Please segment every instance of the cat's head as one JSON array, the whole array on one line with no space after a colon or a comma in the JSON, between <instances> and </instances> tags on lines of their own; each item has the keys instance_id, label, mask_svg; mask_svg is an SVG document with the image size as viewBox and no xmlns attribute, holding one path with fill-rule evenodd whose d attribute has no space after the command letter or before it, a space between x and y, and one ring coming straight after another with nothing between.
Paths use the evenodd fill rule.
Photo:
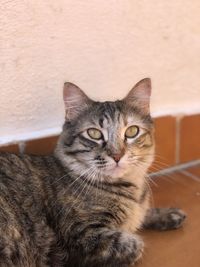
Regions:
<instances>
[{"instance_id":1,"label":"cat's head","mask_svg":"<svg viewBox=\"0 0 200 267\"><path fill-rule=\"evenodd\" d=\"M122 178L130 174L135 175L144 174L152 162L154 155L153 124L150 116L149 105L151 90L151 82L149 78L146 78L137 83L124 99L111 102L97 102L90 99L82 90L72 83L65 83L63 92L66 114L65 122L62 133L60 137L56 151L57 155L64 165L68 167L71 171L77 175L94 179L113 179Z\"/></svg>"}]
</instances>

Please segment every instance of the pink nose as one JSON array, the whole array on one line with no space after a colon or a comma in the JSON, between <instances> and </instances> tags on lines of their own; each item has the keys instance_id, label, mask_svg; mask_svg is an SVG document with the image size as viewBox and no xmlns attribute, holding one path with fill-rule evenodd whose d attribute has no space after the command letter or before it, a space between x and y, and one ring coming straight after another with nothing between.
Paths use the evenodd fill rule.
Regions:
<instances>
[{"instance_id":1,"label":"pink nose","mask_svg":"<svg viewBox=\"0 0 200 267\"><path fill-rule=\"evenodd\" d=\"M116 154L112 156L113 158L116 162L117 164L120 160L121 158L121 155L120 154Z\"/></svg>"},{"instance_id":2,"label":"pink nose","mask_svg":"<svg viewBox=\"0 0 200 267\"><path fill-rule=\"evenodd\" d=\"M119 152L121 153L116 153L111 155L111 156L115 161L117 164L124 155L125 154L125 150L124 149Z\"/></svg>"}]
</instances>

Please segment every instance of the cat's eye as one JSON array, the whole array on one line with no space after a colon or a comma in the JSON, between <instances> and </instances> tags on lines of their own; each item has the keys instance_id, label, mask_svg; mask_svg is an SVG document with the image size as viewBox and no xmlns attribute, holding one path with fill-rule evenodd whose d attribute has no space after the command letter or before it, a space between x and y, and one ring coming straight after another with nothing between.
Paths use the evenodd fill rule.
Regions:
<instances>
[{"instance_id":1,"label":"cat's eye","mask_svg":"<svg viewBox=\"0 0 200 267\"><path fill-rule=\"evenodd\" d=\"M128 127L125 133L125 137L128 138L133 138L137 136L139 132L139 127L134 125L129 127Z\"/></svg>"},{"instance_id":2,"label":"cat's eye","mask_svg":"<svg viewBox=\"0 0 200 267\"><path fill-rule=\"evenodd\" d=\"M101 131L95 128L91 128L87 130L87 132L90 138L97 140L98 140L102 139L103 135L102 135Z\"/></svg>"}]
</instances>

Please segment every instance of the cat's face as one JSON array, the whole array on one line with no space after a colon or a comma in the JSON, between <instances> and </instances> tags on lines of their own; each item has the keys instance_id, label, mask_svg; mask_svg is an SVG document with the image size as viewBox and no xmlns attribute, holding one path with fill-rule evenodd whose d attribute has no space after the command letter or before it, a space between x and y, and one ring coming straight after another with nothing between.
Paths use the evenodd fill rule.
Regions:
<instances>
[{"instance_id":1,"label":"cat's face","mask_svg":"<svg viewBox=\"0 0 200 267\"><path fill-rule=\"evenodd\" d=\"M64 97L66 109L66 121L64 125L62 134L59 142L58 149L62 162L75 173L80 176L87 177L91 179L113 179L122 178L128 174L133 173L144 174L151 163L153 159L154 145L152 133L153 129L151 118L149 114L150 80L146 79L136 85L131 91L127 97L120 101L112 102L95 102L91 100L78 88L74 85L69 83L65 84L64 93Z\"/></svg>"}]
</instances>

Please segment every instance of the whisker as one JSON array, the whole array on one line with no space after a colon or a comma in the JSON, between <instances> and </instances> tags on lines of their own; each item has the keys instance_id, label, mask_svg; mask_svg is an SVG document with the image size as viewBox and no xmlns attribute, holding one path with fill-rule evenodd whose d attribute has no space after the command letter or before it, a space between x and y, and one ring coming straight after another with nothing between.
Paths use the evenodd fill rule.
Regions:
<instances>
[{"instance_id":1,"label":"whisker","mask_svg":"<svg viewBox=\"0 0 200 267\"><path fill-rule=\"evenodd\" d=\"M148 174L147 175L145 171L144 173L144 171L138 164L137 168L138 167L137 171L141 173L139 174L142 174L143 175L145 180L145 184L146 184L149 190L152 203L153 206L155 206L154 201L153 193L148 181L151 181L148 179L147 181Z\"/></svg>"},{"instance_id":2,"label":"whisker","mask_svg":"<svg viewBox=\"0 0 200 267\"><path fill-rule=\"evenodd\" d=\"M78 177L74 180L78 180L79 177L80 179L80 177L85 175L86 172L87 174L82 180L81 178L81 182L77 187L73 193L73 195L76 196L75 200L74 203L68 211L67 214L68 215L70 211L76 204L76 200L78 199L85 187L86 184L87 186L86 180L88 179L88 175L91 171L93 168L93 166L91 167L84 172L84 175L83 173ZM56 217L58 217L59 214L62 213L65 207L64 207L57 213ZM83 185L82 191L81 189L81 193L80 191L77 196L76 195L76 194Z\"/></svg>"}]
</instances>

